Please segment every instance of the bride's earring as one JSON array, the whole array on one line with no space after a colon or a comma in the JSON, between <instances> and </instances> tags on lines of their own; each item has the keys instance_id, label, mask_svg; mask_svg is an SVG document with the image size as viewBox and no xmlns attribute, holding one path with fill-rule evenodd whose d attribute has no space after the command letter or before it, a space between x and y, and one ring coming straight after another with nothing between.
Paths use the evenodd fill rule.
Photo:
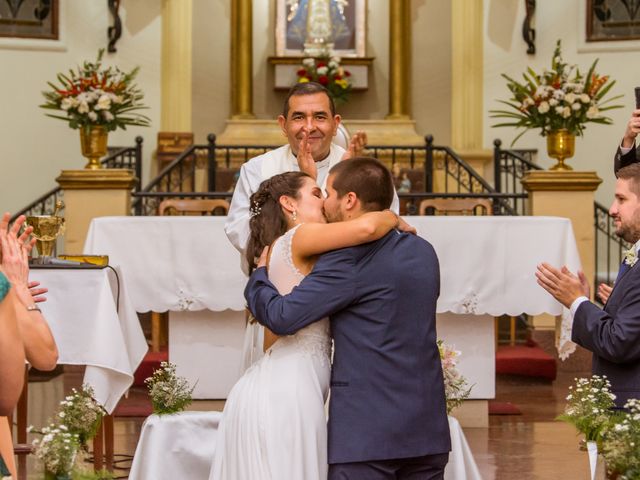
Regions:
<instances>
[{"instance_id":1,"label":"bride's earring","mask_svg":"<svg viewBox=\"0 0 640 480\"><path fill-rule=\"evenodd\" d=\"M292 219L295 223L297 220L297 212L298 211L294 210L292 212Z\"/></svg>"}]
</instances>

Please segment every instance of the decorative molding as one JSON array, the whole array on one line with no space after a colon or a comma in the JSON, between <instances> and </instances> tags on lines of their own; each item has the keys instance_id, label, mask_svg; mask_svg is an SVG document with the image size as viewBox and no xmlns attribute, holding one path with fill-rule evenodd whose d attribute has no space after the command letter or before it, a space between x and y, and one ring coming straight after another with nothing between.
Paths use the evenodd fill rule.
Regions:
<instances>
[{"instance_id":1,"label":"decorative molding","mask_svg":"<svg viewBox=\"0 0 640 480\"><path fill-rule=\"evenodd\" d=\"M115 45L120 38L122 34L122 23L119 14L120 0L108 0L108 7L111 14L113 18L113 25L108 27L108 36L109 40L107 52L112 53L118 52Z\"/></svg>"},{"instance_id":2,"label":"decorative molding","mask_svg":"<svg viewBox=\"0 0 640 480\"><path fill-rule=\"evenodd\" d=\"M524 40L528 46L526 53L532 55L536 53L535 39L536 35L536 31L533 27L535 11L536 7L536 0L525 0L526 15L525 19L523 23L522 32Z\"/></svg>"},{"instance_id":3,"label":"decorative molding","mask_svg":"<svg viewBox=\"0 0 640 480\"><path fill-rule=\"evenodd\" d=\"M63 170L56 180L63 190L131 190L136 184L137 180L132 169L106 169L94 170L85 169L81 170Z\"/></svg>"},{"instance_id":4,"label":"decorative molding","mask_svg":"<svg viewBox=\"0 0 640 480\"><path fill-rule=\"evenodd\" d=\"M557 171L545 171L530 171L522 180L522 184L527 191L595 191L602 182L602 180L595 172Z\"/></svg>"}]
</instances>

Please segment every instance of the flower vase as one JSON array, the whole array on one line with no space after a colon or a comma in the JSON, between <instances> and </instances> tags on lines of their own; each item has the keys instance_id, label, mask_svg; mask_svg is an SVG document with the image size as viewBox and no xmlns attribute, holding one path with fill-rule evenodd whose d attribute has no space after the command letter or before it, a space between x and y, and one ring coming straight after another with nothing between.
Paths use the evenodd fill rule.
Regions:
<instances>
[{"instance_id":1,"label":"flower vase","mask_svg":"<svg viewBox=\"0 0 640 480\"><path fill-rule=\"evenodd\" d=\"M565 164L564 159L573 157L575 150L575 135L564 129L554 131L550 132L547 136L547 149L549 157L556 159L557 163L548 170L554 171L569 171L573 170L571 166Z\"/></svg>"},{"instance_id":2,"label":"flower vase","mask_svg":"<svg viewBox=\"0 0 640 480\"><path fill-rule=\"evenodd\" d=\"M587 441L587 450L589 458L590 468L591 480L605 480L608 478L606 474L605 461L603 456L598 453L598 449L597 442L593 441Z\"/></svg>"},{"instance_id":3,"label":"flower vase","mask_svg":"<svg viewBox=\"0 0 640 480\"><path fill-rule=\"evenodd\" d=\"M96 125L98 126L88 126L80 128L80 135L82 155L90 160L85 166L84 169L101 169L102 167L100 159L106 155L107 151L107 144L108 132L104 126Z\"/></svg>"}]
</instances>

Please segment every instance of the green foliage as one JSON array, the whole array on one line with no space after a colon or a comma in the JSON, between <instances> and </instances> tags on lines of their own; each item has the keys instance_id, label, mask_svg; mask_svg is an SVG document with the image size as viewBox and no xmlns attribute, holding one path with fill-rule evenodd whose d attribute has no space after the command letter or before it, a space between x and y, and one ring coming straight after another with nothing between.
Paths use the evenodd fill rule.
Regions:
<instances>
[{"instance_id":1,"label":"green foliage","mask_svg":"<svg viewBox=\"0 0 640 480\"><path fill-rule=\"evenodd\" d=\"M621 98L622 94L605 100L604 99L616 82L607 76L601 76L595 72L597 58L584 76L575 66L571 66L564 62L561 55L561 43L558 39L555 49L550 70L544 70L540 75L529 67L523 75L523 81L518 81L504 74L511 96L508 101L498 100L508 108L499 110L491 110L491 118L500 118L508 120L492 126L497 127L515 127L522 130L512 143L513 145L528 129L539 129L542 136L561 129L567 129L571 134L582 136L587 123L612 124L611 118L602 115L602 112L617 108L622 108L622 105L610 105L611 101Z\"/></svg>"}]
</instances>

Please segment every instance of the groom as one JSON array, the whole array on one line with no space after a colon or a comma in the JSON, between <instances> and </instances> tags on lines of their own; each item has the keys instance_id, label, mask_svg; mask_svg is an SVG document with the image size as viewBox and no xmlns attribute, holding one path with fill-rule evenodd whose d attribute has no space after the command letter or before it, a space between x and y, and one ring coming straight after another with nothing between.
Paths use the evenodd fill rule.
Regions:
<instances>
[{"instance_id":1,"label":"groom","mask_svg":"<svg viewBox=\"0 0 640 480\"><path fill-rule=\"evenodd\" d=\"M288 295L281 297L268 279L264 257L251 277L245 291L249 307L258 321L279 335L289 335L319 319L330 316L335 349L332 371L328 432L329 479L441 479L447 462L450 442L441 363L436 341L435 314L440 285L438 260L431 245L419 237L394 230L378 241L355 247L338 250L320 256L312 272ZM325 214L329 222L353 219L369 211L378 211L390 207L394 191L390 172L376 159L361 157L335 165L330 171L326 187Z\"/></svg>"}]
</instances>

